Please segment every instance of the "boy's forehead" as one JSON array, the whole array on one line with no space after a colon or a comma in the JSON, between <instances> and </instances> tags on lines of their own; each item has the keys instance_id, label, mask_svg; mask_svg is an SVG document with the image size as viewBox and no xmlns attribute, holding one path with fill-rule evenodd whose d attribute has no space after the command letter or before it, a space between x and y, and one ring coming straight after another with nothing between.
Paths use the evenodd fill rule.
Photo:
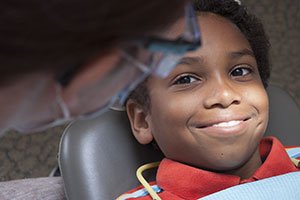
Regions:
<instances>
[{"instance_id":1,"label":"boy's forehead","mask_svg":"<svg viewBox=\"0 0 300 200\"><path fill-rule=\"evenodd\" d=\"M162 31L161 36L168 39L174 40L181 36L184 33L186 24L185 23L185 18L183 17L179 17L171 26L166 29Z\"/></svg>"},{"instance_id":2,"label":"boy's forehead","mask_svg":"<svg viewBox=\"0 0 300 200\"><path fill-rule=\"evenodd\" d=\"M211 12L204 12L200 11L202 12L197 12L197 18L198 24L200 27L201 35L202 33L202 29L206 28L203 26L207 26L210 24L220 25L221 24L226 22L229 23L238 30L240 29L228 19L227 19L224 17ZM186 28L186 24L185 17L183 16L179 18L175 21L175 22L166 28L160 31L159 30L158 36L164 38L166 38L172 40L176 39L181 36L185 32ZM210 18L209 23L202 23L203 19L204 18Z\"/></svg>"},{"instance_id":3,"label":"boy's forehead","mask_svg":"<svg viewBox=\"0 0 300 200\"><path fill-rule=\"evenodd\" d=\"M229 52L236 52L244 49L248 49L252 51L251 45L245 36L237 26L228 19L219 15L212 13L207 12L203 12L198 15L198 22L200 26L201 32L201 37L202 43L201 47L197 50L192 52L188 52L185 56L190 56L197 55L205 49L215 47L222 46L226 46L226 50ZM210 50L214 51L217 49L212 49Z\"/></svg>"},{"instance_id":4,"label":"boy's forehead","mask_svg":"<svg viewBox=\"0 0 300 200\"><path fill-rule=\"evenodd\" d=\"M213 28L217 29L225 27L230 27L237 30L239 33L240 31L240 29L231 21L227 18L223 16L210 12L199 12L197 17L199 26L200 26L201 32L206 30L208 28L213 29Z\"/></svg>"}]
</instances>

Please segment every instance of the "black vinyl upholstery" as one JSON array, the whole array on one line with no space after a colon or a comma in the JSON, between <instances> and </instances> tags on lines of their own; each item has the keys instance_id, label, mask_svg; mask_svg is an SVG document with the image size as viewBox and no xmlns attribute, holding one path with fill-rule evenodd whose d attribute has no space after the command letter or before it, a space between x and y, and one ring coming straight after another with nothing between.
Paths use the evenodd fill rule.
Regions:
<instances>
[{"instance_id":1,"label":"black vinyl upholstery","mask_svg":"<svg viewBox=\"0 0 300 200\"><path fill-rule=\"evenodd\" d=\"M136 169L142 164L162 159L162 155L154 150L151 146L144 146L137 143L132 135L126 113L115 111L109 111L99 117L91 120L83 120L72 123L65 131L61 140L59 152L59 163L61 172L65 185L65 189L68 199L73 200L104 200L115 199L121 194L139 185L135 175ZM289 95L281 89L274 86L269 86L268 91L270 98L270 120L266 135L273 135L277 137L286 145L299 145L300 139L299 128L300 130L300 112L299 108Z\"/></svg>"},{"instance_id":2,"label":"black vinyl upholstery","mask_svg":"<svg viewBox=\"0 0 300 200\"><path fill-rule=\"evenodd\" d=\"M108 200L117 198L118 195L139 185L139 183L135 177L136 169L141 165L153 161L157 161L161 159L162 155L154 150L151 146L146 146L138 144L132 135L126 113L117 111L110 111L105 113L101 116L92 120L85 120L76 122L70 125L65 131L60 144L59 159L61 173L65 183L65 188L68 199L73 200Z\"/></svg>"},{"instance_id":3,"label":"black vinyl upholstery","mask_svg":"<svg viewBox=\"0 0 300 200\"><path fill-rule=\"evenodd\" d=\"M265 135L272 135L278 138L285 145L300 145L300 111L299 107L296 103L287 92L280 88L272 85L268 87L269 102L270 104L269 119L269 123Z\"/></svg>"}]
</instances>

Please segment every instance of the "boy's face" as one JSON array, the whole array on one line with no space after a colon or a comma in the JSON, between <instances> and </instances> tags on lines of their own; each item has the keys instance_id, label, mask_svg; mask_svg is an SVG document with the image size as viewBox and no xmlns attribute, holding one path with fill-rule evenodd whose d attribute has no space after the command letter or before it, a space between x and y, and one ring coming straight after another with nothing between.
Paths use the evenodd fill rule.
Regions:
<instances>
[{"instance_id":1,"label":"boy's face","mask_svg":"<svg viewBox=\"0 0 300 200\"><path fill-rule=\"evenodd\" d=\"M268 98L260 77L257 64L250 45L245 37L236 26L226 19L219 16L207 13L198 17L203 41L201 48L195 52L188 53L183 60L168 77L164 79L150 78L147 84L151 105L145 117L147 125L143 125L146 134L152 135L167 158L179 161L197 167L211 170L224 171L236 170L245 165L252 166L251 162L255 162L259 159L258 145L266 128L268 120Z\"/></svg>"}]
</instances>

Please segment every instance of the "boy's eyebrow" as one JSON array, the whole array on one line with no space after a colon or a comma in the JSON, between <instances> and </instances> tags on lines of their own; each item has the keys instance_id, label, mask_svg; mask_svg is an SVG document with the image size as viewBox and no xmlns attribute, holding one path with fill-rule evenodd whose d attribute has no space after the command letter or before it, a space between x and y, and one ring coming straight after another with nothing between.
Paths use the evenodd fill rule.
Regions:
<instances>
[{"instance_id":1,"label":"boy's eyebrow","mask_svg":"<svg viewBox=\"0 0 300 200\"><path fill-rule=\"evenodd\" d=\"M236 58L239 58L243 56L250 56L255 58L255 56L252 50L251 50L247 48L237 51L231 52L230 51L229 56L234 59Z\"/></svg>"},{"instance_id":2,"label":"boy's eyebrow","mask_svg":"<svg viewBox=\"0 0 300 200\"><path fill-rule=\"evenodd\" d=\"M200 64L204 62L203 58L199 56L194 56L196 57L192 56L194 57L185 57L181 58L179 62L177 63L180 64Z\"/></svg>"},{"instance_id":3,"label":"boy's eyebrow","mask_svg":"<svg viewBox=\"0 0 300 200\"><path fill-rule=\"evenodd\" d=\"M247 48L244 49L236 51L233 51L228 53L230 58L234 59L241 58L239 57L246 56L250 56L254 58L255 58L254 52L251 50ZM204 59L200 56L195 56L191 57L185 57L181 58L178 64L202 64L204 63Z\"/></svg>"}]
</instances>

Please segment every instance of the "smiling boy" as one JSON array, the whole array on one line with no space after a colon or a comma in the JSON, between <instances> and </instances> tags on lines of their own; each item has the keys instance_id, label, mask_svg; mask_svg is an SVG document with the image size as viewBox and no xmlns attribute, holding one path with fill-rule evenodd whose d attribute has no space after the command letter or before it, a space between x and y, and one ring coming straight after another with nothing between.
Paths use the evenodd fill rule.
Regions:
<instances>
[{"instance_id":1,"label":"smiling boy","mask_svg":"<svg viewBox=\"0 0 300 200\"><path fill-rule=\"evenodd\" d=\"M195 3L202 35L202 47L195 52L187 53L170 75L163 79L151 77L132 93L126 104L126 108L134 136L142 144L156 142L166 158L159 164L156 183L160 189L159 196L163 199L197 199L236 185L292 172L300 171L291 161L283 146L276 138L270 137L262 139L268 123L268 97L265 89L269 75L268 52L269 44L261 24L256 18L248 13L245 8L232 0L222 0L208 1L202 0ZM136 197L127 199L150 199L149 195ZM182 20L178 20L174 30L182 24Z\"/></svg>"}]
</instances>

